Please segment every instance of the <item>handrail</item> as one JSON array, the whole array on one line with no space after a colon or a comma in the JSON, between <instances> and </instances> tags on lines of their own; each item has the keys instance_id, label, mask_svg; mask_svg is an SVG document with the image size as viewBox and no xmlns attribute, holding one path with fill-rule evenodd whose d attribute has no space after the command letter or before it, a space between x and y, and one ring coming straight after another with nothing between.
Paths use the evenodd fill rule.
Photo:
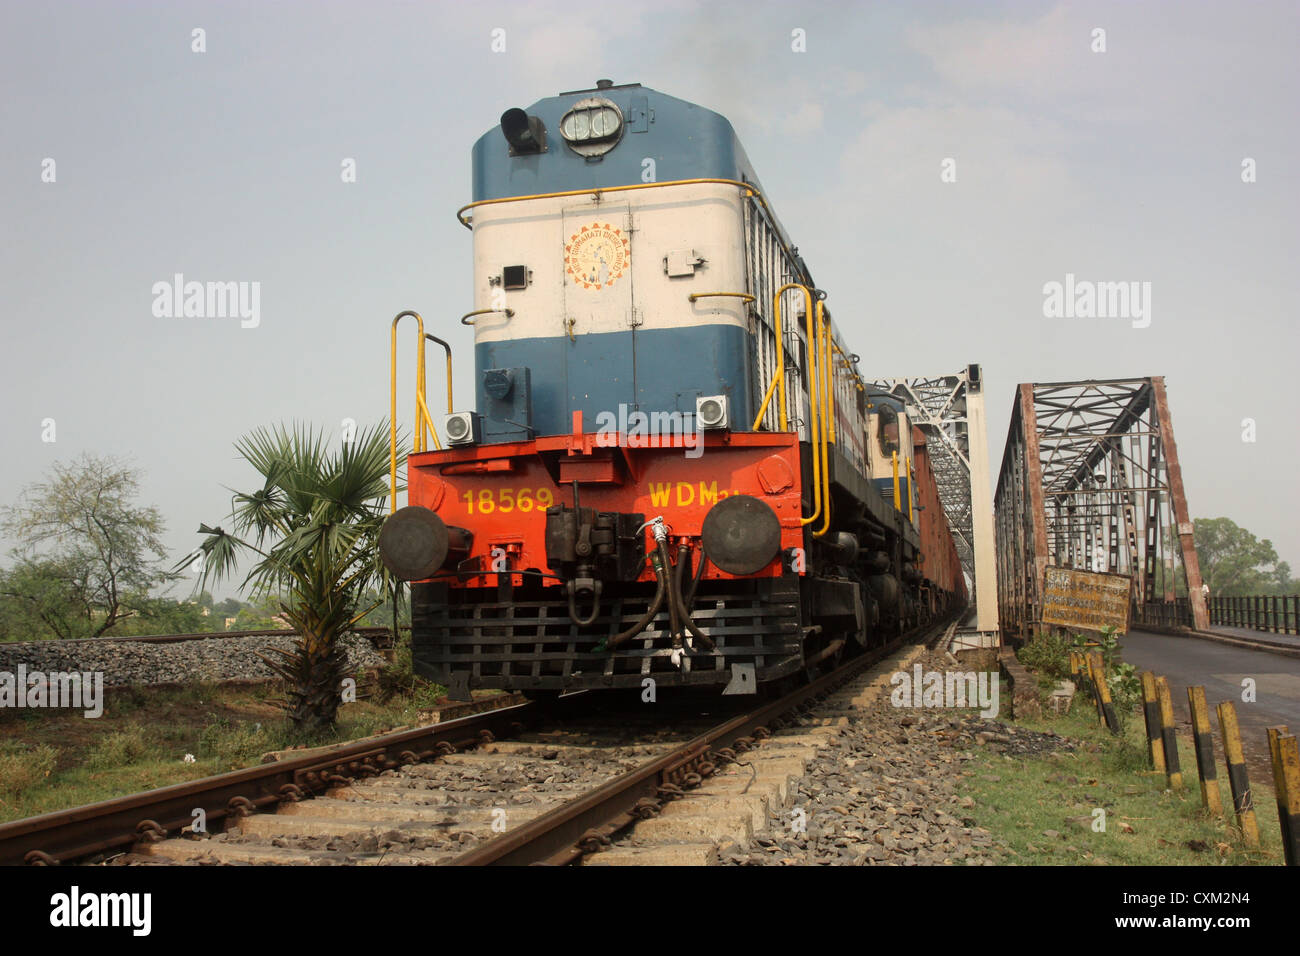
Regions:
<instances>
[{"instance_id":1,"label":"handrail","mask_svg":"<svg viewBox=\"0 0 1300 956\"><path fill-rule=\"evenodd\" d=\"M816 303L820 340L820 352L819 381L821 397L821 411L823 420L821 446L824 514L821 527L813 533L817 538L829 532L831 517L831 503L829 453L829 444L835 442L835 421L834 384L830 347L831 335L830 324L825 315L823 300L819 298Z\"/></svg>"},{"instance_id":2,"label":"handrail","mask_svg":"<svg viewBox=\"0 0 1300 956\"><path fill-rule=\"evenodd\" d=\"M454 410L453 389L453 369L451 348L449 343L429 333L425 333L425 339L432 341L443 347L446 353L447 389L447 414L452 414Z\"/></svg>"},{"instance_id":3,"label":"handrail","mask_svg":"<svg viewBox=\"0 0 1300 956\"><path fill-rule=\"evenodd\" d=\"M755 186L746 182L724 178L696 178L692 179L645 183L639 183L581 189L546 193L484 199L472 202L460 208L456 214L462 225L472 230L473 226L464 216L465 211L482 206L529 200L573 197L586 195L683 185L698 185L711 184L732 185L745 189L752 196L759 199L765 210L771 213Z\"/></svg>"},{"instance_id":4,"label":"handrail","mask_svg":"<svg viewBox=\"0 0 1300 956\"><path fill-rule=\"evenodd\" d=\"M898 459L898 451L891 452L893 467L893 501L896 512L901 510L901 499L899 482Z\"/></svg>"},{"instance_id":5,"label":"handrail","mask_svg":"<svg viewBox=\"0 0 1300 956\"><path fill-rule=\"evenodd\" d=\"M812 515L801 518L801 526L810 525L820 517L823 505L820 444L819 390L818 383L820 376L819 338L817 325L819 309L810 302L806 314L806 332L809 352L807 361L810 420L809 436L813 467L814 493L814 511Z\"/></svg>"},{"instance_id":6,"label":"handrail","mask_svg":"<svg viewBox=\"0 0 1300 956\"><path fill-rule=\"evenodd\" d=\"M913 490L915 486L915 470L911 461L909 459L908 466L908 513L909 521L914 522L914 497Z\"/></svg>"},{"instance_id":7,"label":"handrail","mask_svg":"<svg viewBox=\"0 0 1300 956\"><path fill-rule=\"evenodd\" d=\"M515 313L513 309L506 308L500 309L491 308L487 309L478 309L465 314L460 320L461 324L469 326L474 326L476 322L466 321L475 316L493 313L504 313L507 318L512 318Z\"/></svg>"},{"instance_id":8,"label":"handrail","mask_svg":"<svg viewBox=\"0 0 1300 956\"><path fill-rule=\"evenodd\" d=\"M392 322L390 337L390 514L396 511L397 479L397 409L396 405L397 351L397 328L401 319L411 315L417 322L418 339L417 360L414 452L422 452L426 449L425 432L432 434L435 449L441 450L441 446L424 398L425 386L425 334L423 330L423 320L418 312L407 310L396 315Z\"/></svg>"},{"instance_id":9,"label":"handrail","mask_svg":"<svg viewBox=\"0 0 1300 956\"><path fill-rule=\"evenodd\" d=\"M746 305L756 301L756 297L750 294L734 292L707 292L705 293L693 293L688 296L689 301L693 303L702 298L717 297L735 297L743 299Z\"/></svg>"},{"instance_id":10,"label":"handrail","mask_svg":"<svg viewBox=\"0 0 1300 956\"><path fill-rule=\"evenodd\" d=\"M778 354L778 366L767 389L752 428L756 431L764 418L774 390L779 384L780 396L779 416L781 431L788 431L786 390L785 385L785 350L780 303L785 292L791 289L801 289L804 293L807 308L811 311L813 302L811 291L805 286L799 283L786 283L775 292L773 305L775 332Z\"/></svg>"}]
</instances>

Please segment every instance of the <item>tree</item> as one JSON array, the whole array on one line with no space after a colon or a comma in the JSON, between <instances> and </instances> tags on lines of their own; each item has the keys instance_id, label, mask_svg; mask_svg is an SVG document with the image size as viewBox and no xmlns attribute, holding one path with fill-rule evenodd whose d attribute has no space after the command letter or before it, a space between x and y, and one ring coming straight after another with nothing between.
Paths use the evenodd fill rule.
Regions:
<instances>
[{"instance_id":1,"label":"tree","mask_svg":"<svg viewBox=\"0 0 1300 956\"><path fill-rule=\"evenodd\" d=\"M1194 539L1203 579L1209 586L1211 596L1238 596L1282 592L1291 585L1291 570L1286 562L1280 561L1272 543L1267 539L1259 540L1251 533L1227 518L1197 519L1194 528Z\"/></svg>"},{"instance_id":2,"label":"tree","mask_svg":"<svg viewBox=\"0 0 1300 956\"><path fill-rule=\"evenodd\" d=\"M84 576L68 562L49 559L20 559L12 569L0 570L0 639L8 641L23 641L43 638L50 635L64 639L90 636L92 624L90 612L82 599L84 592Z\"/></svg>"},{"instance_id":3,"label":"tree","mask_svg":"<svg viewBox=\"0 0 1300 956\"><path fill-rule=\"evenodd\" d=\"M135 613L130 600L172 577L157 564L167 556L161 540L164 524L157 509L136 504L140 474L115 458L84 454L70 465L55 463L47 480L25 486L15 505L4 508L0 529L19 543L11 553L18 565L6 576L10 598L27 603L39 619L59 636L99 636ZM52 613L49 601L62 588L68 611Z\"/></svg>"},{"instance_id":4,"label":"tree","mask_svg":"<svg viewBox=\"0 0 1300 956\"><path fill-rule=\"evenodd\" d=\"M267 661L287 684L286 710L298 729L312 734L334 726L347 660L336 639L376 605L370 594L387 580L377 549L378 532L387 512L389 454L387 425L357 432L353 440L331 453L314 429L298 426L255 430L236 442L236 450L262 476L262 487L249 493L235 492L231 514L232 531L201 525L203 568L199 586L234 575L240 555L257 557L240 588L251 585L256 596L277 596L282 612L299 634L293 651L280 651L282 660Z\"/></svg>"}]
</instances>

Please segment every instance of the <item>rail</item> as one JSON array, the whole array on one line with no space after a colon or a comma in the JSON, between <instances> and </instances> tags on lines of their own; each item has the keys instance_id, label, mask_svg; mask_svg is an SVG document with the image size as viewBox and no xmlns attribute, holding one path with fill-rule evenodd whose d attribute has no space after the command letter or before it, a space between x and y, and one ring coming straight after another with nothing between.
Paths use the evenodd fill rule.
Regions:
<instances>
[{"instance_id":1,"label":"rail","mask_svg":"<svg viewBox=\"0 0 1300 956\"><path fill-rule=\"evenodd\" d=\"M400 321L407 317L414 317L417 322L418 341L415 392L415 416L414 453L423 452L427 447L427 436L432 436L434 448L440 450L441 446L426 401L426 382L425 343L427 338L441 344L447 351L448 385L448 410L450 414L452 401L451 384L451 347L442 340L425 332L423 320L418 312L406 310L395 316L391 323L390 343L390 514L396 511L397 484L397 331Z\"/></svg>"},{"instance_id":2,"label":"rail","mask_svg":"<svg viewBox=\"0 0 1300 956\"><path fill-rule=\"evenodd\" d=\"M1222 626L1245 628L1284 634L1300 634L1300 595L1251 595L1247 596L1215 596L1208 599L1210 623Z\"/></svg>"},{"instance_id":3,"label":"rail","mask_svg":"<svg viewBox=\"0 0 1300 956\"><path fill-rule=\"evenodd\" d=\"M822 426L820 439L823 515L822 525L813 531L816 538L829 532L831 517L829 445L835 443L835 409L833 371L830 346L831 337L829 323L826 318L823 300L819 297L815 307L818 329L817 357L818 363L816 382L820 397Z\"/></svg>"},{"instance_id":4,"label":"rail","mask_svg":"<svg viewBox=\"0 0 1300 956\"><path fill-rule=\"evenodd\" d=\"M323 753L318 752L91 804L0 824L0 865L50 865L128 851L138 840L158 839L181 830L193 823L195 810L202 808L211 831L215 824L290 800L298 800L355 778L372 776L407 763L427 760L439 754L471 749L495 737L509 736L538 718L540 708L513 695L501 695L499 709L421 727L354 741ZM583 695L572 695L557 703L572 709Z\"/></svg>"},{"instance_id":5,"label":"rail","mask_svg":"<svg viewBox=\"0 0 1300 956\"><path fill-rule=\"evenodd\" d=\"M512 318L515 313L513 309L505 308L498 309L494 308L474 310L462 316L460 320L461 324L472 327L477 323L474 317L485 314L502 313L508 318Z\"/></svg>"},{"instance_id":6,"label":"rail","mask_svg":"<svg viewBox=\"0 0 1300 956\"><path fill-rule=\"evenodd\" d=\"M785 384L785 371L786 361L781 304L785 292L794 289L801 290L805 296L806 308L811 313L813 301L811 291L805 286L799 283L786 283L779 288L774 295L773 309L775 338L778 352L777 365L765 393L751 430L757 431L762 423L775 390L779 389L780 394L779 409L779 419L782 432L788 431L787 411L788 407Z\"/></svg>"},{"instance_id":7,"label":"rail","mask_svg":"<svg viewBox=\"0 0 1300 956\"><path fill-rule=\"evenodd\" d=\"M699 299L717 297L733 297L742 299L746 305L756 301L756 297L748 293L728 292L706 292L704 293L692 293L688 296L688 300L693 303L697 302Z\"/></svg>"},{"instance_id":8,"label":"rail","mask_svg":"<svg viewBox=\"0 0 1300 956\"><path fill-rule=\"evenodd\" d=\"M1186 598L1178 598L1172 601L1143 602L1134 605L1131 617L1133 622L1139 625L1168 628L1190 628L1194 625L1190 606Z\"/></svg>"}]
</instances>

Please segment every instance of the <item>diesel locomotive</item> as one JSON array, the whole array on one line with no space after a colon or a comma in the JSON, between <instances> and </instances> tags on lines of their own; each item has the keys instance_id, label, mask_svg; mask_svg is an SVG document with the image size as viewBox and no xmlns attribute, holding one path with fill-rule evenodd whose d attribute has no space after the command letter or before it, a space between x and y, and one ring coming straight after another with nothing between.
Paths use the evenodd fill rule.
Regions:
<instances>
[{"instance_id":1,"label":"diesel locomotive","mask_svg":"<svg viewBox=\"0 0 1300 956\"><path fill-rule=\"evenodd\" d=\"M860 360L832 319L830 303L779 222L729 122L717 113L640 85L605 82L508 111L472 148L473 201L457 214L472 231L474 307L461 321L473 327L475 410L453 410L434 416L425 393L424 340L447 344L419 327L415 449L405 458L408 505L389 516L380 535L380 554L391 574L410 583L413 658L416 671L463 700L475 688L503 688L542 696L568 690L660 686L712 687L724 694L753 693L766 683L803 675L947 612L966 600L966 587L925 453L925 443L898 397L873 393L858 372ZM394 388L393 498L399 487Z\"/></svg>"}]
</instances>

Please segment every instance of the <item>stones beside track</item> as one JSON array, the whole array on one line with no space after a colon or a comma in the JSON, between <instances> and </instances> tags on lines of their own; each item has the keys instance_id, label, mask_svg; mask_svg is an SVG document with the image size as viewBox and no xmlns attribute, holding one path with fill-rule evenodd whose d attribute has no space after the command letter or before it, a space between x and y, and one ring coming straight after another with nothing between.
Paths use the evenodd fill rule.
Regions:
<instances>
[{"instance_id":1,"label":"stones beside track","mask_svg":"<svg viewBox=\"0 0 1300 956\"><path fill-rule=\"evenodd\" d=\"M211 681L260 681L275 677L259 654L276 659L272 648L292 650L296 637L282 636L218 637L163 643L106 640L69 642L47 641L0 644L0 671L16 672L20 663L29 672L100 672L106 686L148 685ZM384 665L384 659L368 639L348 633L340 640L348 658L348 670L355 672Z\"/></svg>"},{"instance_id":2,"label":"stones beside track","mask_svg":"<svg viewBox=\"0 0 1300 956\"><path fill-rule=\"evenodd\" d=\"M1001 853L992 836L966 814L975 804L962 786L975 772L965 767L984 747L1013 757L1075 747L1063 737L1020 730L969 711L897 708L890 705L890 675L920 662L925 670L945 670L942 656L915 647L899 651L748 752L649 820L638 824L627 839L584 860L584 865L706 864L751 865L987 865L997 862Z\"/></svg>"}]
</instances>

